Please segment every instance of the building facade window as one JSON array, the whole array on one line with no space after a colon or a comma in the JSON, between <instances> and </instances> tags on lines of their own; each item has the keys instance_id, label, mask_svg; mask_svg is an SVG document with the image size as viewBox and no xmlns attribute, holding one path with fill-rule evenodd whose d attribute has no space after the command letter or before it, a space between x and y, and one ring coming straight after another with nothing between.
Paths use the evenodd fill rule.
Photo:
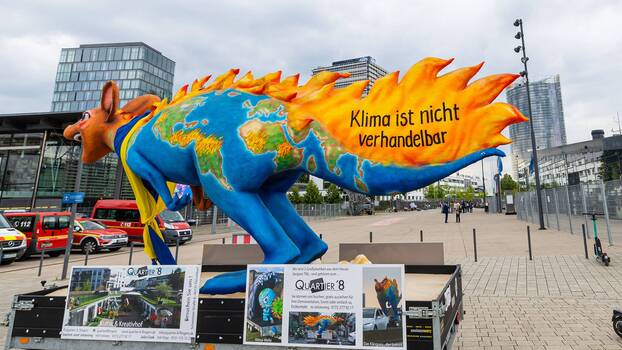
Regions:
<instances>
[{"instance_id":1,"label":"building facade window","mask_svg":"<svg viewBox=\"0 0 622 350\"><path fill-rule=\"evenodd\" d=\"M90 108L96 103L104 83L109 80L115 80L122 91L127 90L124 95L126 100L145 94L154 93L161 98L171 98L174 75L174 62L143 43L121 43L117 44L83 45L78 48L65 48L61 50L54 89L51 111L82 111L85 107ZM60 95L65 92L72 93L74 95ZM75 82L72 86L65 82Z\"/></svg>"}]
</instances>

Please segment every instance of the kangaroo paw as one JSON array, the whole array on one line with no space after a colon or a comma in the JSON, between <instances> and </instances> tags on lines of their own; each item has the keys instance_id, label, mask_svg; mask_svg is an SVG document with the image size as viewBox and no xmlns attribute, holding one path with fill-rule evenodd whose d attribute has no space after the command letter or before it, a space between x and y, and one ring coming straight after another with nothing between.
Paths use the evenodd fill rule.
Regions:
<instances>
[{"instance_id":1,"label":"kangaroo paw","mask_svg":"<svg viewBox=\"0 0 622 350\"><path fill-rule=\"evenodd\" d=\"M296 264L307 264L312 262L320 258L324 255L328 248L328 247L324 241L318 239L309 244L308 244L301 249L301 253L298 258L293 262Z\"/></svg>"},{"instance_id":2,"label":"kangaroo paw","mask_svg":"<svg viewBox=\"0 0 622 350\"><path fill-rule=\"evenodd\" d=\"M222 273L211 278L212 279L218 279L235 277L239 278L241 275L244 279L246 276L246 270L238 270L240 271L235 271Z\"/></svg>"},{"instance_id":3,"label":"kangaroo paw","mask_svg":"<svg viewBox=\"0 0 622 350\"><path fill-rule=\"evenodd\" d=\"M213 295L224 294L228 294L245 291L245 285L246 281L245 274L238 274L236 275L227 276L219 278L217 277L207 280L200 290L200 294L209 294Z\"/></svg>"}]
</instances>

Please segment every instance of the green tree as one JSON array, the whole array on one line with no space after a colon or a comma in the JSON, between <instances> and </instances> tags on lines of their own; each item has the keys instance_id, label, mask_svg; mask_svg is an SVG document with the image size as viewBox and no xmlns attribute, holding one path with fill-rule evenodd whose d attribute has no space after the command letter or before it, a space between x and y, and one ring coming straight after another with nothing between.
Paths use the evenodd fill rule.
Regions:
<instances>
[{"instance_id":1,"label":"green tree","mask_svg":"<svg viewBox=\"0 0 622 350\"><path fill-rule=\"evenodd\" d=\"M163 282L155 286L156 293L160 300L164 298L168 298L172 291L172 287L167 284Z\"/></svg>"},{"instance_id":2,"label":"green tree","mask_svg":"<svg viewBox=\"0 0 622 350\"><path fill-rule=\"evenodd\" d=\"M456 197L459 199L464 200L468 200L470 201L474 199L474 195L475 196L473 187L470 184L464 191L460 191L456 193Z\"/></svg>"},{"instance_id":3,"label":"green tree","mask_svg":"<svg viewBox=\"0 0 622 350\"><path fill-rule=\"evenodd\" d=\"M295 204L299 204L302 203L302 198L300 195L298 186L294 185L291 189L291 193L287 195L291 203Z\"/></svg>"},{"instance_id":4,"label":"green tree","mask_svg":"<svg viewBox=\"0 0 622 350\"><path fill-rule=\"evenodd\" d=\"M339 189L336 185L332 184L331 183L327 189L327 193L325 197L324 196L324 201L327 203L342 203L341 194Z\"/></svg>"},{"instance_id":5,"label":"green tree","mask_svg":"<svg viewBox=\"0 0 622 350\"><path fill-rule=\"evenodd\" d=\"M508 190L509 191L514 191L518 188L517 184L509 174L504 174L500 181L501 190L502 189L504 191Z\"/></svg>"},{"instance_id":6,"label":"green tree","mask_svg":"<svg viewBox=\"0 0 622 350\"><path fill-rule=\"evenodd\" d=\"M447 193L447 190L443 187L445 186L440 186L436 184L435 184L428 186L425 192L425 197L428 199L440 199L444 198Z\"/></svg>"},{"instance_id":7,"label":"green tree","mask_svg":"<svg viewBox=\"0 0 622 350\"><path fill-rule=\"evenodd\" d=\"M310 177L308 173L302 173L299 177L297 182L300 183L308 183L310 179Z\"/></svg>"},{"instance_id":8,"label":"green tree","mask_svg":"<svg viewBox=\"0 0 622 350\"><path fill-rule=\"evenodd\" d=\"M314 181L310 181L307 185L306 191L302 199L304 203L309 204L313 204L322 203L323 199L321 194L320 193L318 188Z\"/></svg>"},{"instance_id":9,"label":"green tree","mask_svg":"<svg viewBox=\"0 0 622 350\"><path fill-rule=\"evenodd\" d=\"M170 276L171 286L173 290L178 290L183 289L184 283L184 277L185 275L181 269L182 268L176 268Z\"/></svg>"},{"instance_id":10,"label":"green tree","mask_svg":"<svg viewBox=\"0 0 622 350\"><path fill-rule=\"evenodd\" d=\"M622 156L622 150L605 150L602 155L600 159L601 163L599 170L599 174L600 178L604 181L616 180L622 178L622 164L621 160Z\"/></svg>"}]
</instances>

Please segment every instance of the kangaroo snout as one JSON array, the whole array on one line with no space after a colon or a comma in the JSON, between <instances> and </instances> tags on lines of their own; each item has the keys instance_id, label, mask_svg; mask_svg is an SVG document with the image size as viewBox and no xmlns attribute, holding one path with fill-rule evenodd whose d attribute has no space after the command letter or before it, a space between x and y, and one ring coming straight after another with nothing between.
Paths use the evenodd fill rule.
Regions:
<instances>
[{"instance_id":1,"label":"kangaroo snout","mask_svg":"<svg viewBox=\"0 0 622 350\"><path fill-rule=\"evenodd\" d=\"M74 140L80 142L81 142L81 137L78 126L76 125L77 123L73 124L72 124L65 128L65 129L63 133L63 137L69 140Z\"/></svg>"}]
</instances>

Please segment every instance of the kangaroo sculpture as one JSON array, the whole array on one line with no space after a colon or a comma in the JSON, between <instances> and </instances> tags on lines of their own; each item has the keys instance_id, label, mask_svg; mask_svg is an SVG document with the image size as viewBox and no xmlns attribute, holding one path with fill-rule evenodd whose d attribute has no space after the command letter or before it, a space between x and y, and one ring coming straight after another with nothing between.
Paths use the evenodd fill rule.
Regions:
<instances>
[{"instance_id":1,"label":"kangaroo sculpture","mask_svg":"<svg viewBox=\"0 0 622 350\"><path fill-rule=\"evenodd\" d=\"M398 81L399 72L392 73L376 81L367 95L363 97L368 81L356 82L345 88L335 88L335 83L350 75L324 71L299 87L297 74L281 80L281 72L274 72L256 80L250 72L236 81L237 70L230 70L205 87L209 76L185 86L168 102L151 95L139 97L118 108L118 86L110 81L103 88L100 106L85 112L80 120L65 129L64 137L83 142L83 162L91 164L113 150L123 159L126 172L132 172L153 197L161 200L169 210L178 210L192 201L204 210L214 203L254 238L263 250L265 264L310 263L324 254L328 247L305 223L288 200L286 193L303 172L329 181L341 187L369 195L401 193L424 187L485 157L505 155L494 147L511 142L499 133L508 125L527 120L514 106L492 102L519 75L513 74L491 75L468 84L482 64L438 75L452 61L427 57L416 64ZM221 274L207 281L201 289L202 293L219 294L243 291L245 287L245 271ZM190 185L191 189L180 194L171 194L171 183ZM174 263L174 259L160 251L154 258L161 263Z\"/></svg>"}]
</instances>

